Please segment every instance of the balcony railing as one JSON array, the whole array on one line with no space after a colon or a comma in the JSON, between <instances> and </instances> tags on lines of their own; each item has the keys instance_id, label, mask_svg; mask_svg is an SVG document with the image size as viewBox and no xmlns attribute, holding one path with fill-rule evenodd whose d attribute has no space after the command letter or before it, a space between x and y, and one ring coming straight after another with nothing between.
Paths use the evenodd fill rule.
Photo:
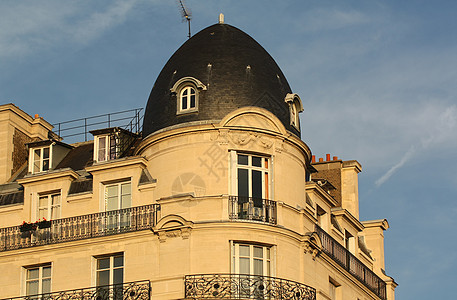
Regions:
<instances>
[{"instance_id":1,"label":"balcony railing","mask_svg":"<svg viewBox=\"0 0 457 300\"><path fill-rule=\"evenodd\" d=\"M65 299L78 300L125 300L129 299L142 300L151 300L151 294L150 281L139 281L135 282L112 285L94 287L72 290L68 290L36 295L13 297L15 298L4 298L0 300L61 300Z\"/></svg>"},{"instance_id":2,"label":"balcony railing","mask_svg":"<svg viewBox=\"0 0 457 300\"><path fill-rule=\"evenodd\" d=\"M229 215L230 219L251 220L264 222L272 224L277 224L277 209L276 202L271 200L247 197L229 196Z\"/></svg>"},{"instance_id":3,"label":"balcony railing","mask_svg":"<svg viewBox=\"0 0 457 300\"><path fill-rule=\"evenodd\" d=\"M285 299L312 300L316 300L316 290L309 286L293 281L273 277L236 274L203 274L201 275L187 275L185 278L185 298L190 299Z\"/></svg>"},{"instance_id":4,"label":"balcony railing","mask_svg":"<svg viewBox=\"0 0 457 300\"><path fill-rule=\"evenodd\" d=\"M46 228L39 228L42 226L35 226L31 229L26 231L20 226L0 228L0 251L4 251L65 242L118 234L129 232L149 229L157 223L157 212L161 209L157 203L148 205L117 210L59 219L50 221Z\"/></svg>"},{"instance_id":5,"label":"balcony railing","mask_svg":"<svg viewBox=\"0 0 457 300\"><path fill-rule=\"evenodd\" d=\"M316 224L316 231L320 238L322 243L323 251L325 253L329 256L336 262L350 273L362 283L379 297L384 300L386 299L386 283L378 276L344 247L318 226Z\"/></svg>"}]
</instances>

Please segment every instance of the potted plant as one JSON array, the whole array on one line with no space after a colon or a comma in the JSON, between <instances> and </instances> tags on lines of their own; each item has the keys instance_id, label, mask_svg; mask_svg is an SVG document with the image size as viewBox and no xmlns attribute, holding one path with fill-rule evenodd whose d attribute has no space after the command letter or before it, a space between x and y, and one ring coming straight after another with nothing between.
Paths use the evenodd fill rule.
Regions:
<instances>
[{"instance_id":1,"label":"potted plant","mask_svg":"<svg viewBox=\"0 0 457 300\"><path fill-rule=\"evenodd\" d=\"M38 228L42 229L46 228L50 228L51 227L51 223L50 219L49 221L44 218L42 219L44 220L37 222Z\"/></svg>"},{"instance_id":2,"label":"potted plant","mask_svg":"<svg viewBox=\"0 0 457 300\"><path fill-rule=\"evenodd\" d=\"M19 228L21 233L22 232L28 232L34 230L36 230L37 226L33 223L28 223L24 221L23 222Z\"/></svg>"}]
</instances>

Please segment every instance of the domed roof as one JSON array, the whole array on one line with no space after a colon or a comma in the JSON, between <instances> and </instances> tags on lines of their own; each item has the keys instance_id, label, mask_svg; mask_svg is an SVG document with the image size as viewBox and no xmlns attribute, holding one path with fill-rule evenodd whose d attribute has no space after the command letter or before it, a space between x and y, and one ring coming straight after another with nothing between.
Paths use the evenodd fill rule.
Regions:
<instances>
[{"instance_id":1,"label":"domed roof","mask_svg":"<svg viewBox=\"0 0 457 300\"><path fill-rule=\"evenodd\" d=\"M232 26L225 24L216 24L202 30L184 43L173 55L168 61L157 78L149 97L144 116L143 131L144 138L155 131L171 126L191 122L218 121L231 112L241 107L254 106L266 109L274 114L284 125L288 130L299 136L299 131L291 125L289 109L289 104L285 102L286 95L292 91L282 72L274 60L261 45L244 32ZM198 97L196 110L188 113L180 113L178 101L180 91L179 86L185 84L186 80L194 86Z\"/></svg>"}]
</instances>

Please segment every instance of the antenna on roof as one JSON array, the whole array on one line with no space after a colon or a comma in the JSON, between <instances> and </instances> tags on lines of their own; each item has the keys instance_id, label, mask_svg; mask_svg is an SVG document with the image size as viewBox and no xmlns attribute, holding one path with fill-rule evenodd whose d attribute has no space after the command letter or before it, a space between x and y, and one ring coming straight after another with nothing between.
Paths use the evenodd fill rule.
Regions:
<instances>
[{"instance_id":1,"label":"antenna on roof","mask_svg":"<svg viewBox=\"0 0 457 300\"><path fill-rule=\"evenodd\" d=\"M191 36L191 29L190 24L191 18L191 14L190 10L187 9L184 3L184 0L178 0L180 6L181 14L183 22L186 21L187 21L188 25L188 38L192 37Z\"/></svg>"}]
</instances>

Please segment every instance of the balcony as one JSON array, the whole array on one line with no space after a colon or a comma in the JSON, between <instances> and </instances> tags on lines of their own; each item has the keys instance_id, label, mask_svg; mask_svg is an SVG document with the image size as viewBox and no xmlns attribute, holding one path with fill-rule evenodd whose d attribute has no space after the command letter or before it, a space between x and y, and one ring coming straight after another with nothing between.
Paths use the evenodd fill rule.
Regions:
<instances>
[{"instance_id":1,"label":"balcony","mask_svg":"<svg viewBox=\"0 0 457 300\"><path fill-rule=\"evenodd\" d=\"M250 220L263 222L273 224L277 224L277 207L276 202L271 200L247 197L229 196L229 218L232 220Z\"/></svg>"},{"instance_id":2,"label":"balcony","mask_svg":"<svg viewBox=\"0 0 457 300\"><path fill-rule=\"evenodd\" d=\"M59 243L84 239L118 234L149 229L157 223L157 212L161 210L158 204L142 206L72 217L49 221L45 228L39 228L45 226L30 226L30 230L25 230L19 226L0 228L0 252L5 251L44 245Z\"/></svg>"},{"instance_id":3,"label":"balcony","mask_svg":"<svg viewBox=\"0 0 457 300\"><path fill-rule=\"evenodd\" d=\"M293 281L273 277L235 274L204 274L202 275L187 275L185 278L185 298L188 299L285 299L312 300L316 300L316 289L303 284Z\"/></svg>"},{"instance_id":4,"label":"balcony","mask_svg":"<svg viewBox=\"0 0 457 300\"><path fill-rule=\"evenodd\" d=\"M93 287L73 290L61 291L37 295L22 296L11 298L4 298L0 300L60 300L64 299L81 300L91 299L100 300L114 300L112 299L121 300L131 299L142 300L147 300L151 299L151 290L149 281L139 281L114 285Z\"/></svg>"},{"instance_id":5,"label":"balcony","mask_svg":"<svg viewBox=\"0 0 457 300\"><path fill-rule=\"evenodd\" d=\"M316 231L319 236L322 243L322 251L332 258L337 263L344 268L381 299L386 300L386 283L364 264L352 254L344 247L318 226L316 224Z\"/></svg>"}]
</instances>

